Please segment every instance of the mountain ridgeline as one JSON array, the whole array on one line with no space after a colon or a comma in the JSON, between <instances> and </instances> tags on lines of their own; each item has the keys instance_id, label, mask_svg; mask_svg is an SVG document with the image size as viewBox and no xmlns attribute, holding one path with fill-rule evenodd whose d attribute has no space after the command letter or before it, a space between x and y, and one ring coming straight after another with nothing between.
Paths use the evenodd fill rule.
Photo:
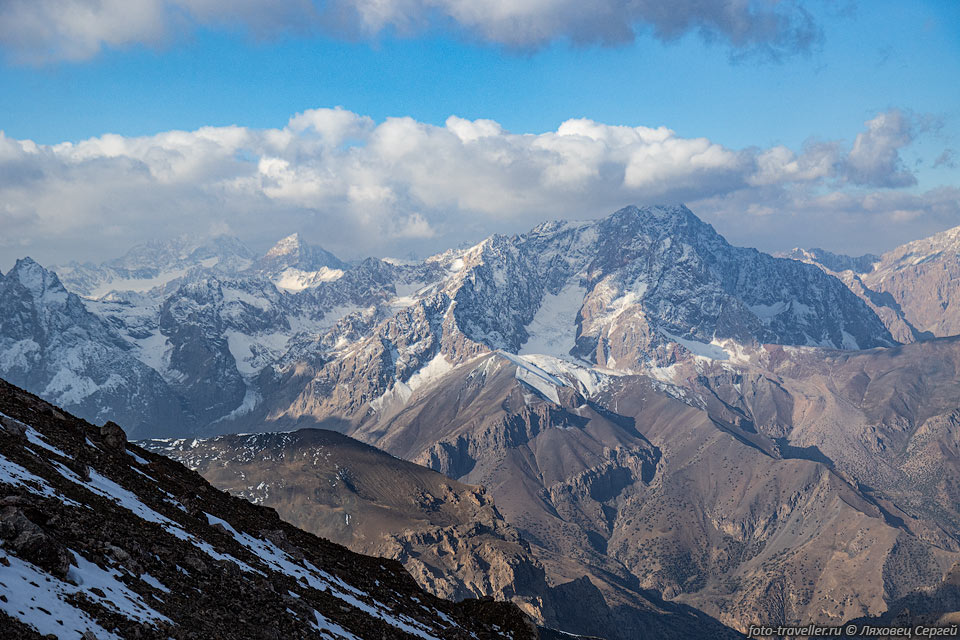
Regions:
<instances>
[{"instance_id":1,"label":"mountain ridgeline","mask_svg":"<svg viewBox=\"0 0 960 640\"><path fill-rule=\"evenodd\" d=\"M721 637L754 623L797 624L899 618L933 623L960 607L960 423L960 350L952 304L960 298L960 233L956 229L875 257L852 258L815 249L778 257L731 245L684 206L627 207L595 222L547 222L520 236L492 236L470 248L445 251L420 262L369 259L347 264L294 234L260 257L228 238L148 244L106 264L43 268L26 258L0 278L0 375L94 422L122 421L145 446L194 468L218 488L274 509L297 525L359 551L399 560L423 589L443 598L486 596L511 601L539 625L614 640L648 637Z\"/></svg>"}]
</instances>

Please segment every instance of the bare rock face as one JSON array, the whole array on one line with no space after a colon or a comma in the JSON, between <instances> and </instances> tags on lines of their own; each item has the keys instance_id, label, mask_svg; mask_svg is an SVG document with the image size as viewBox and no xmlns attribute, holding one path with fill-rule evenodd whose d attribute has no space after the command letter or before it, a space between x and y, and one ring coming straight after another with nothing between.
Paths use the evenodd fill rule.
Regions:
<instances>
[{"instance_id":1,"label":"bare rock face","mask_svg":"<svg viewBox=\"0 0 960 640\"><path fill-rule=\"evenodd\" d=\"M960 334L960 226L929 237L908 243L879 256L865 256L855 259L816 250L809 251L796 249L787 256L818 265L843 280L851 290L875 310L899 342L911 342L932 337L946 337Z\"/></svg>"}]
</instances>

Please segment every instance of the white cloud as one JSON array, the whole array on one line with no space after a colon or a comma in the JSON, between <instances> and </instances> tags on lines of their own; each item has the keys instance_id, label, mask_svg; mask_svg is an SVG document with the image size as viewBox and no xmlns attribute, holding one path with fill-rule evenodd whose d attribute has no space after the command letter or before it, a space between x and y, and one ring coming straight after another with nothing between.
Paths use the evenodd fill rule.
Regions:
<instances>
[{"instance_id":1,"label":"white cloud","mask_svg":"<svg viewBox=\"0 0 960 640\"><path fill-rule=\"evenodd\" d=\"M239 127L212 127L133 138L112 135L50 147L0 136L0 254L5 264L26 251L45 261L62 261L63 256L45 257L60 250L119 253L125 246L151 236L203 232L228 226L256 245L296 229L310 232L330 248L347 256L437 249L498 231L516 233L546 219L595 217L629 203L688 202L739 242L764 246L783 244L784 234L820 234L817 220L838 230L837 219L872 225L867 235L879 241L892 230L960 222L955 190L948 188L917 194L886 188L907 184L897 158L911 128L898 111L873 117L853 143L811 143L798 152L781 146L764 149L730 149L704 138L683 138L667 128L613 126L582 119L565 121L554 133L514 134L492 121L450 118L441 127L406 118L391 118L379 123L340 108L311 110L293 116L283 128L262 130Z\"/></svg>"},{"instance_id":2,"label":"white cloud","mask_svg":"<svg viewBox=\"0 0 960 640\"><path fill-rule=\"evenodd\" d=\"M706 39L724 41L737 52L758 52L774 58L810 49L820 36L820 28L798 1L736 0L600 0L591 3L578 0L326 0L281 0L267 3L256 0L4 0L0 5L0 45L16 60L33 63L88 59L105 48L119 48L136 44L159 45L198 27L240 29L262 39L289 32L308 34L322 32L358 37L372 37L387 29L410 35L432 28L450 28L475 39L521 49L537 48L560 38L578 44L616 44L628 42L647 31L665 42L694 31Z\"/></svg>"},{"instance_id":3,"label":"white cloud","mask_svg":"<svg viewBox=\"0 0 960 640\"><path fill-rule=\"evenodd\" d=\"M856 137L853 147L847 156L845 172L849 180L855 184L888 187L910 186L916 184L916 177L902 166L899 150L912 142L914 137L912 120L899 110L893 109L878 115L865 123L867 129Z\"/></svg>"},{"instance_id":4,"label":"white cloud","mask_svg":"<svg viewBox=\"0 0 960 640\"><path fill-rule=\"evenodd\" d=\"M28 62L44 62L54 60L80 60L90 58L103 48L127 46L138 43L153 45L160 44L174 26L175 18L165 0L6 0L0 4L0 44L11 53L15 59Z\"/></svg>"}]
</instances>

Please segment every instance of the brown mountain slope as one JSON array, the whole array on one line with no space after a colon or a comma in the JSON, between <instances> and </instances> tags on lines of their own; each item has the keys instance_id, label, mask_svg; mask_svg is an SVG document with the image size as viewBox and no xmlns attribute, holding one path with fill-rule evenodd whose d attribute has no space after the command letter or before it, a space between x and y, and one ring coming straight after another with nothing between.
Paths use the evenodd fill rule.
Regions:
<instances>
[{"instance_id":1,"label":"brown mountain slope","mask_svg":"<svg viewBox=\"0 0 960 640\"><path fill-rule=\"evenodd\" d=\"M514 528L505 522L482 487L465 485L423 467L396 458L334 431L309 429L288 433L222 436L203 440L156 440L140 442L143 446L184 463L222 490L274 508L292 524L368 554L399 559L416 578L434 593L457 599L480 596L513 597L522 602L524 594L531 600L530 607L540 607L532 601L546 590L543 572Z\"/></svg>"},{"instance_id":2,"label":"brown mountain slope","mask_svg":"<svg viewBox=\"0 0 960 640\"><path fill-rule=\"evenodd\" d=\"M960 418L960 338L942 338L895 348L855 352L828 352L770 347L757 368L746 368L737 392L729 373L718 366L702 378L710 385L709 394L723 397L754 424L758 431L783 440L787 446L818 451L832 466L878 494L896 502L898 508L924 522L915 525L930 529L924 535L946 547L955 548L960 537L960 467L958 463L958 422ZM774 386L786 401L782 411L757 413L770 403L750 398L744 391L753 385Z\"/></svg>"},{"instance_id":3,"label":"brown mountain slope","mask_svg":"<svg viewBox=\"0 0 960 640\"><path fill-rule=\"evenodd\" d=\"M909 412L928 411L925 429L951 434L952 342L861 352L766 348L737 363L691 357L658 374L675 382L669 385L643 376L606 373L579 385L538 368L531 360L503 354L482 355L426 383L400 402L357 413L347 427L354 436L467 483L484 485L505 519L518 530L544 568L549 585L561 585L586 577L598 588L610 617L590 623L613 631L609 637L634 637L652 592L694 606L741 630L755 621L832 623L885 612L890 602L918 589L935 589L960 557L952 532L957 527L934 513L941 498L914 484L914 494L889 492L888 475L923 474L917 456L884 459L871 433L890 438ZM951 484L953 459L938 450L928 454L940 462L936 480ZM951 442L944 434L923 446L940 448ZM873 382L863 387L860 368ZM586 634L597 627L574 629Z\"/></svg>"},{"instance_id":4,"label":"brown mountain slope","mask_svg":"<svg viewBox=\"0 0 960 640\"><path fill-rule=\"evenodd\" d=\"M873 270L862 277L864 285L873 291L891 296L903 311L904 317L920 331L940 337L960 334L960 226L933 236L906 244L882 255L880 260Z\"/></svg>"},{"instance_id":5,"label":"brown mountain slope","mask_svg":"<svg viewBox=\"0 0 960 640\"><path fill-rule=\"evenodd\" d=\"M220 488L273 507L296 524L364 552L400 559L421 584L433 592L454 596L485 595L508 598L546 624L586 634L615 637L618 622L629 623L630 637L730 637L730 631L690 608L663 602L654 596L625 591L622 599L630 605L627 612L610 607L582 570L572 572L568 579L546 574L536 552L501 515L483 488L462 484L423 467L406 462L344 436L324 430L303 430L292 433L224 436L206 440L146 441L146 447L168 454L194 468Z\"/></svg>"},{"instance_id":6,"label":"brown mountain slope","mask_svg":"<svg viewBox=\"0 0 960 640\"><path fill-rule=\"evenodd\" d=\"M785 256L805 262L816 264L827 272L839 278L879 316L896 340L903 343L934 337L946 337L960 334L960 226L902 245L880 256L866 256L856 259L831 254L817 250L794 250Z\"/></svg>"}]
</instances>

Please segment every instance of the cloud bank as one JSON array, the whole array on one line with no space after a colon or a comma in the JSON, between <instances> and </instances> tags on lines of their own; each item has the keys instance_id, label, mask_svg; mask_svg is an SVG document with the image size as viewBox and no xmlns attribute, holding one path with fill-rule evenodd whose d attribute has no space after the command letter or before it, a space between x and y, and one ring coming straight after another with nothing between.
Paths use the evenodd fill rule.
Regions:
<instances>
[{"instance_id":1,"label":"cloud bank","mask_svg":"<svg viewBox=\"0 0 960 640\"><path fill-rule=\"evenodd\" d=\"M135 138L110 135L48 147L0 135L0 249L4 264L27 252L46 261L117 253L148 237L228 229L254 245L271 242L284 233L300 229L346 257L431 251L496 232L519 232L547 219L597 217L629 203L686 202L735 241L772 250L813 243L841 250L877 249L960 222L960 188L943 187L925 192L895 188L915 184L915 178L900 160L900 150L912 141L911 117L896 110L878 114L849 142L812 143L797 152L786 147L730 149L704 138L685 138L666 128L613 126L584 119L567 120L555 131L539 134L512 134L493 121L450 117L442 127L398 117L379 122L340 108L311 110L293 116L283 128L211 127ZM844 223L857 233L844 238ZM49 257L62 249L71 255Z\"/></svg>"},{"instance_id":2,"label":"cloud bank","mask_svg":"<svg viewBox=\"0 0 960 640\"><path fill-rule=\"evenodd\" d=\"M263 39L286 33L310 34L321 33L350 38L371 38L387 30L407 36L433 29L452 31L477 40L522 50L536 49L558 39L578 44L617 45L648 33L662 41L671 41L693 31L709 41L722 41L738 54L749 52L775 58L809 50L821 37L820 27L798 0L599 0L592 2L569 0L279 0L267 3L256 0L5 0L0 3L0 45L14 61L40 64L62 60L75 61L89 59L105 48L121 48L137 44L162 45L199 27L239 30Z\"/></svg>"}]
</instances>

